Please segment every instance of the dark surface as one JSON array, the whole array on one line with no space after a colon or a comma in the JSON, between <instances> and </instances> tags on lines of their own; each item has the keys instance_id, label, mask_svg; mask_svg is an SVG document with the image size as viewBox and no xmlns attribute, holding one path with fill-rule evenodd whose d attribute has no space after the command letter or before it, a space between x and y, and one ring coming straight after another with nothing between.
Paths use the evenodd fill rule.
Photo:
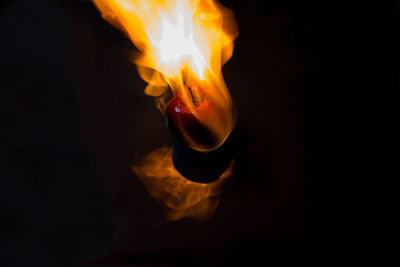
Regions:
<instances>
[{"instance_id":1,"label":"dark surface","mask_svg":"<svg viewBox=\"0 0 400 267\"><path fill-rule=\"evenodd\" d=\"M86 1L8 0L0 3L0 199L2 215L0 222L2 265L59 266L80 262L86 263L199 265L240 263L244 266L252 266L260 260L266 265L309 266L321 260L331 262L325 255L336 238L340 236L339 251L363 235L365 224L356 224L354 220L364 210L374 214L374 208L358 193L363 192L370 176L374 177L374 194L383 180L399 177L393 170L398 162L393 152L397 152L399 84L399 18L397 1L364 1L359 5L344 1L223 1L236 12L240 31L233 57L224 68L224 76L237 108L237 139L236 174L223 189L220 205L215 215L206 222L199 223L186 219L175 222L166 222L160 207L131 170L135 155L144 154L170 142L164 119L155 107L152 99L143 94L145 85L128 59L134 48L122 34L104 22L92 4Z\"/></svg>"}]
</instances>

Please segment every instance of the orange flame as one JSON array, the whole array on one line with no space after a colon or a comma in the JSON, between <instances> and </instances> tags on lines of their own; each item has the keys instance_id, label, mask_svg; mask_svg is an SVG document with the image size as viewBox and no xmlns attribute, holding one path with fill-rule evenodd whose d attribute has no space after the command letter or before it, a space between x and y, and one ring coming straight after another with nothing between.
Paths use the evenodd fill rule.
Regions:
<instances>
[{"instance_id":1,"label":"orange flame","mask_svg":"<svg viewBox=\"0 0 400 267\"><path fill-rule=\"evenodd\" d=\"M235 116L231 98L224 81L221 69L224 63L231 58L233 50L233 41L238 33L233 13L214 0L93 0L105 19L126 33L134 44L141 51L133 56L139 74L148 84L144 93L162 99L158 106L163 107L168 106L165 110L172 133L177 133L182 141L195 150L204 151L214 150L223 144L233 129L235 122ZM163 147L152 152L145 157L141 165L132 167L134 171L153 197L161 201L166 209L167 219L176 220L186 217L202 220L211 216L218 206L221 187L229 177L232 170L232 165L215 181L209 184L201 184L192 182L183 177L174 167L171 156L171 149ZM166 105L168 88L173 92L173 99ZM168 117L168 111L173 112L172 116Z\"/></svg>"},{"instance_id":2,"label":"orange flame","mask_svg":"<svg viewBox=\"0 0 400 267\"><path fill-rule=\"evenodd\" d=\"M132 168L152 196L160 201L166 209L166 219L173 221L186 217L190 217L197 220L204 220L210 217L215 211L219 203L219 196L222 186L232 174L232 164L221 176L218 180L208 184L203 184L192 182L183 177L174 167L171 156L171 149L167 147L162 147L145 156L142 160L141 164Z\"/></svg>"},{"instance_id":3,"label":"orange flame","mask_svg":"<svg viewBox=\"0 0 400 267\"><path fill-rule=\"evenodd\" d=\"M140 51L134 58L139 74L148 84L144 93L153 96L162 96L169 87L173 94L181 99L194 117L216 138L212 143L205 145L199 143L185 127L178 125L183 141L194 149L201 151L207 151L212 150L222 145L234 127L235 119L231 98L222 76L221 66L231 57L233 50L233 41L238 33L232 12L213 0L93 0L105 19L125 32ZM199 101L194 101L192 91L188 92L187 85L194 85L196 95L200 97L200 101L204 97L211 106L207 112L197 105Z\"/></svg>"}]
</instances>

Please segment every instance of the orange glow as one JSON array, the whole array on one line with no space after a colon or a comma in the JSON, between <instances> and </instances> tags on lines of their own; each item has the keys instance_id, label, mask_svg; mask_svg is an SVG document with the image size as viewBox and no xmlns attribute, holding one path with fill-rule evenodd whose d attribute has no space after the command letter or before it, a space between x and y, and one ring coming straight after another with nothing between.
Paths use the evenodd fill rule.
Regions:
<instances>
[{"instance_id":1,"label":"orange glow","mask_svg":"<svg viewBox=\"0 0 400 267\"><path fill-rule=\"evenodd\" d=\"M210 217L215 211L219 203L219 195L223 185L232 174L232 164L221 176L218 180L208 184L203 184L192 182L180 175L174 167L171 156L171 149L167 147L162 147L150 153L143 158L140 165L133 167L133 170L149 192L151 196L160 201L165 209L167 219L173 221L178 220L185 217L189 217L198 220L204 220Z\"/></svg>"},{"instance_id":2,"label":"orange glow","mask_svg":"<svg viewBox=\"0 0 400 267\"><path fill-rule=\"evenodd\" d=\"M232 12L215 1L210 0L93 0L105 19L126 33L140 52L133 57L140 75L148 84L144 93L153 96L163 96L170 87L175 96L179 97L197 120L213 137L212 142L206 143L200 143L184 125L177 124L180 135L185 143L194 149L201 151L210 151L222 145L234 127L235 119L231 98L222 76L221 66L231 57L233 50L233 41L238 33ZM211 107L205 113L201 103L204 97ZM188 92L187 86L192 87L193 91ZM197 96L196 102L193 95Z\"/></svg>"}]
</instances>

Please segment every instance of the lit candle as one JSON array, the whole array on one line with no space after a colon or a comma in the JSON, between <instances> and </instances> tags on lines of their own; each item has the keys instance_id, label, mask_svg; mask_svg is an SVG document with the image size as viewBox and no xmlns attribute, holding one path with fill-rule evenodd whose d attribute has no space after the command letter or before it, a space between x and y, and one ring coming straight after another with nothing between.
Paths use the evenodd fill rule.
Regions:
<instances>
[{"instance_id":1,"label":"lit candle","mask_svg":"<svg viewBox=\"0 0 400 267\"><path fill-rule=\"evenodd\" d=\"M221 116L220 108L203 92L198 88L192 85L186 85L184 89L180 91L181 93L174 95L167 105L166 112L168 126L173 137L192 148L196 150L203 151L212 150L218 146L220 138L213 128L207 125L207 121L216 120Z\"/></svg>"}]
</instances>

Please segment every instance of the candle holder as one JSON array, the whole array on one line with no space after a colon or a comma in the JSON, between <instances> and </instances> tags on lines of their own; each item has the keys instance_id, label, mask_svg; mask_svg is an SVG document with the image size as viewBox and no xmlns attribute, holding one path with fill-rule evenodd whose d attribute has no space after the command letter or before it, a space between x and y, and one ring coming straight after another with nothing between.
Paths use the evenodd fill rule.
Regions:
<instances>
[{"instance_id":1,"label":"candle holder","mask_svg":"<svg viewBox=\"0 0 400 267\"><path fill-rule=\"evenodd\" d=\"M172 159L175 169L188 180L199 183L210 183L218 179L227 169L230 165L233 159L233 139L232 133L221 146L214 150L206 152L201 152L193 149L173 137Z\"/></svg>"}]
</instances>

